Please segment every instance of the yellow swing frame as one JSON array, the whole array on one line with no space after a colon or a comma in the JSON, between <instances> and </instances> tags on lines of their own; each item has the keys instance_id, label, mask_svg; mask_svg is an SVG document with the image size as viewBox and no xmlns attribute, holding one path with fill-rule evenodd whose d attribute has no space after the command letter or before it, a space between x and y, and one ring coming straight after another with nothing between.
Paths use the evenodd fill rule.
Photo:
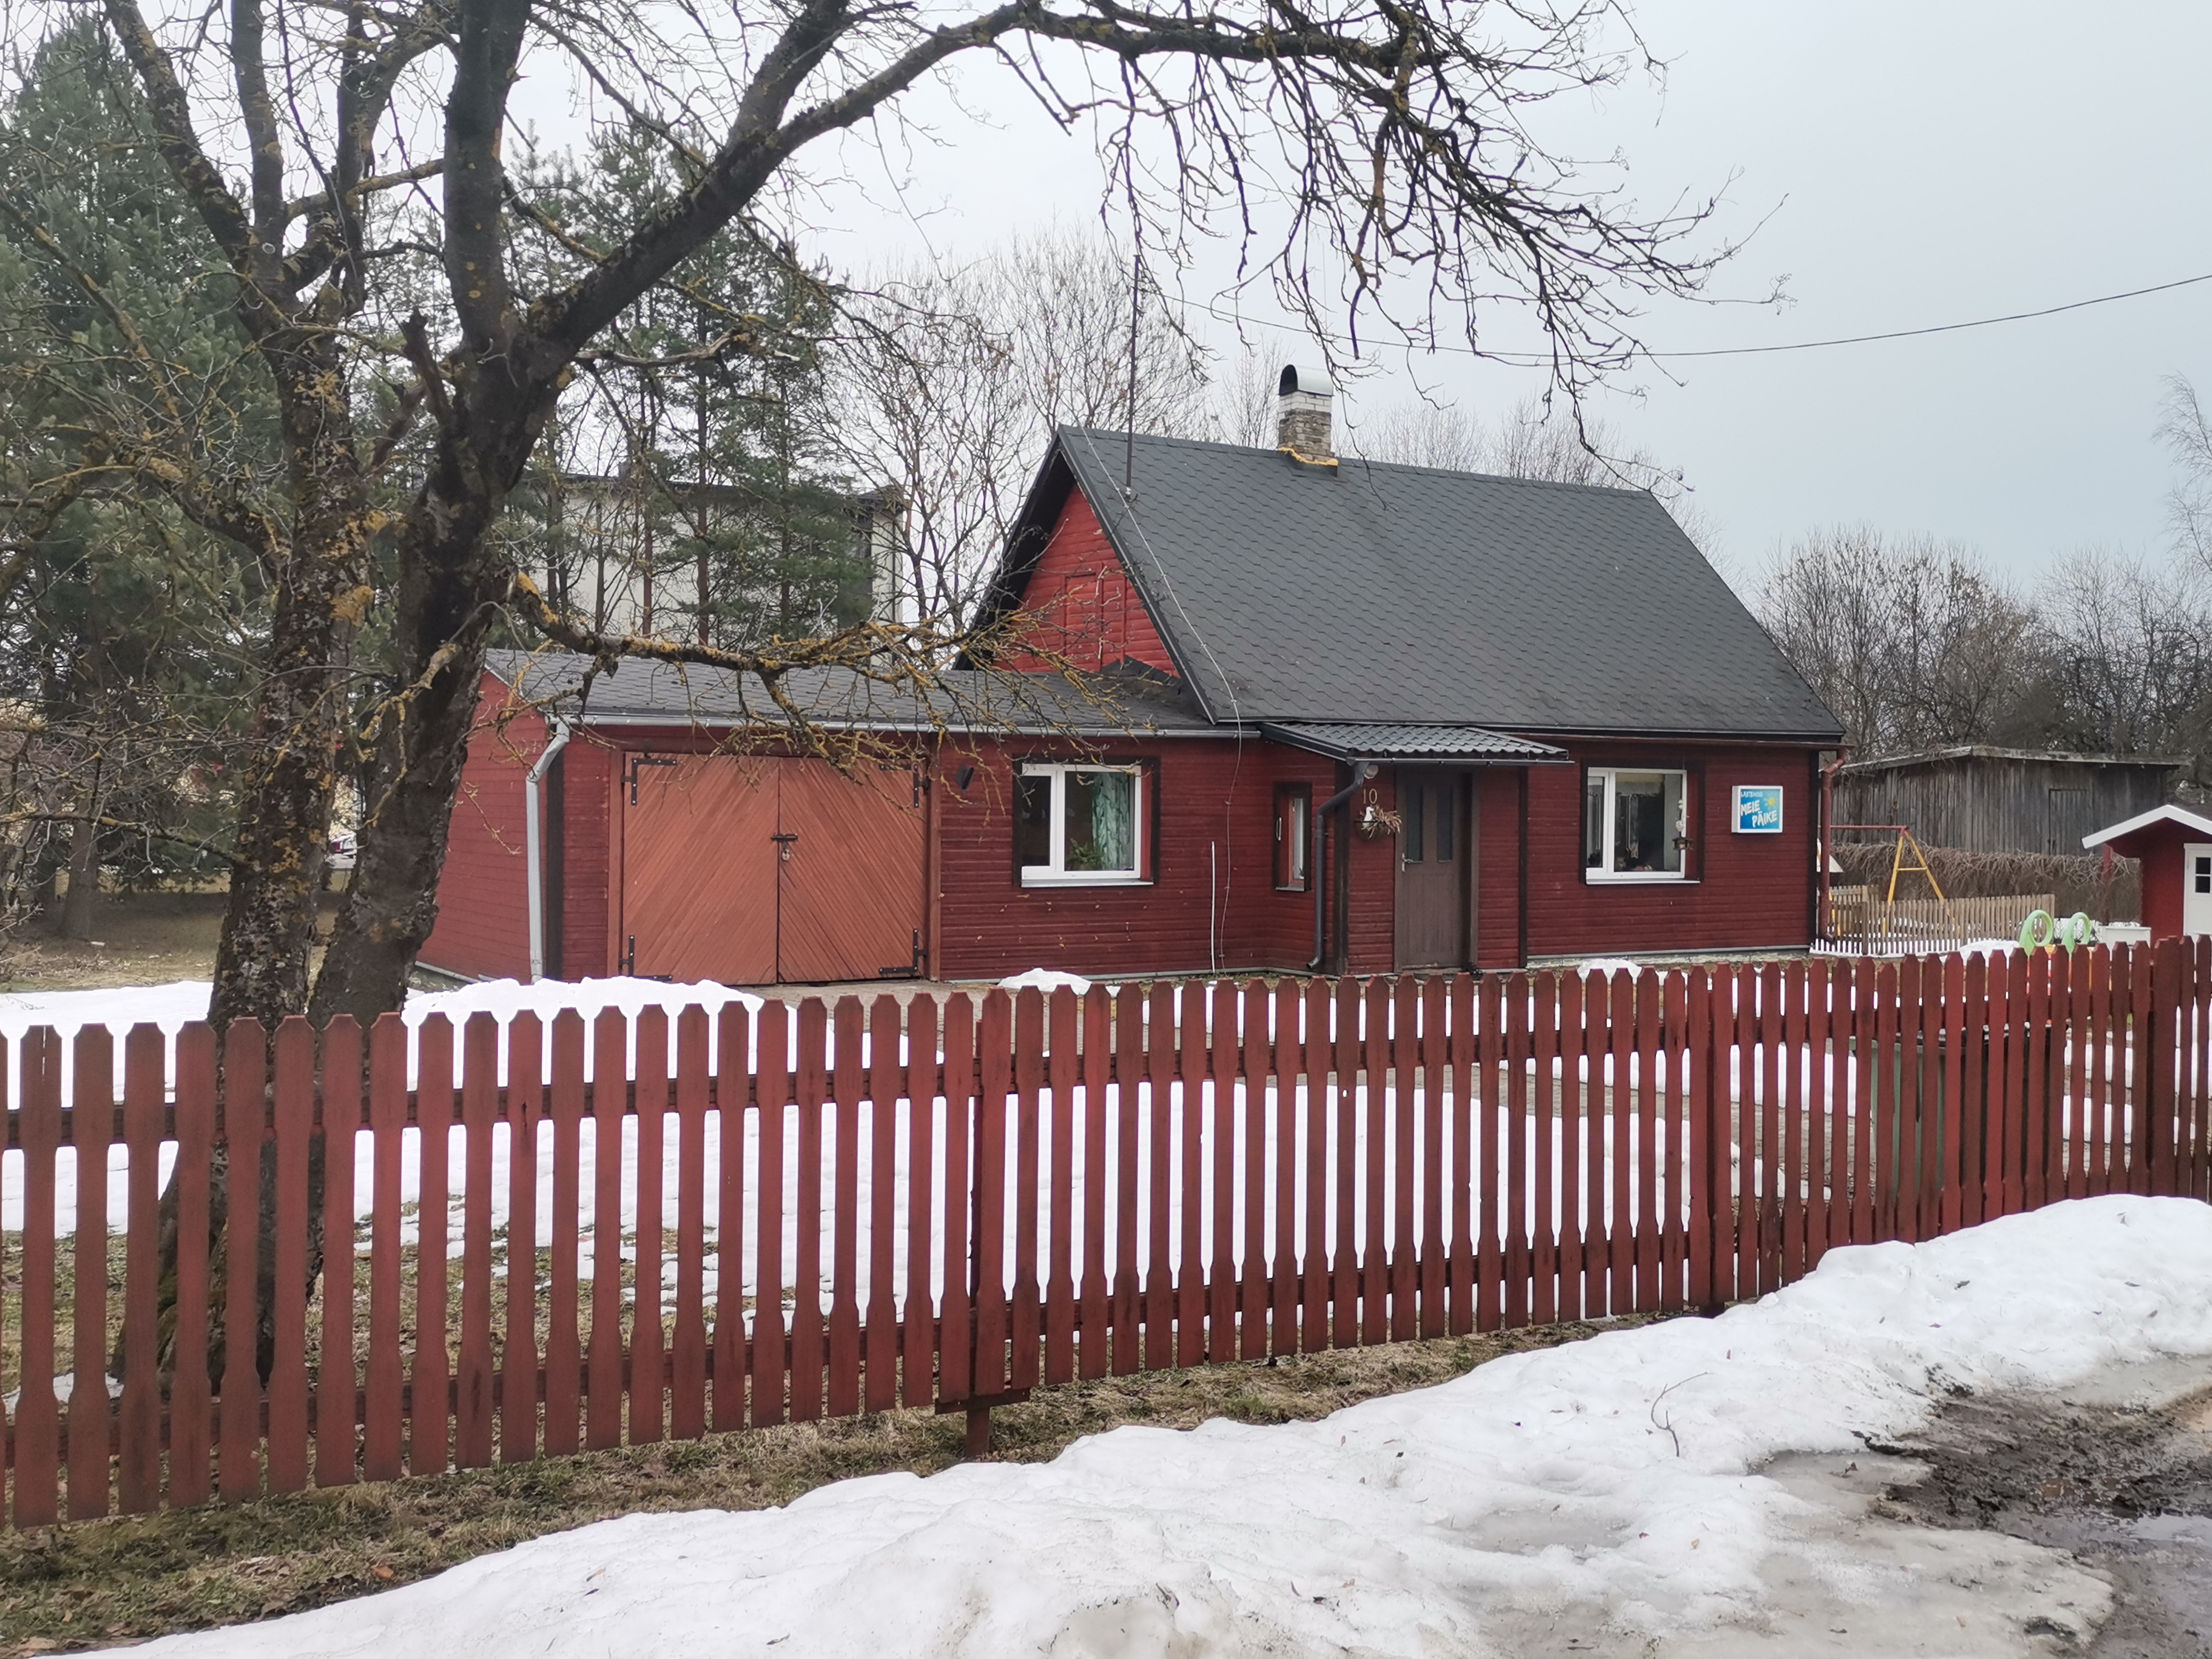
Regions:
<instances>
[{"instance_id":1,"label":"yellow swing frame","mask_svg":"<svg viewBox=\"0 0 2212 1659\"><path fill-rule=\"evenodd\" d=\"M1898 838L1883 908L1881 937L1886 945L1893 934L1894 908L1899 883L1905 875L1917 873L1925 878L1959 940L1965 939L1964 925L1932 870L1923 848L1906 825L1893 825ZM1908 848L1912 854L1912 863L1905 862Z\"/></svg>"}]
</instances>

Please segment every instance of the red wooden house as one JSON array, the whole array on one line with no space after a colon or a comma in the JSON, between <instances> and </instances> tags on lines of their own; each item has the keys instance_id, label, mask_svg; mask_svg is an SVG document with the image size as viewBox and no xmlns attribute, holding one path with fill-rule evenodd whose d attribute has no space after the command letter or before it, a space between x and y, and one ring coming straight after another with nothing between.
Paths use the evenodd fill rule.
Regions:
<instances>
[{"instance_id":1,"label":"red wooden house","mask_svg":"<svg viewBox=\"0 0 2212 1659\"><path fill-rule=\"evenodd\" d=\"M771 755L775 722L757 685L635 662L584 684L580 659L514 656L494 660L425 963L471 975L523 974L539 970L568 978L618 971L738 982L837 981L899 972L989 978L1038 965L1093 974L1515 966L1538 957L1804 947L1814 930L1819 750L1840 742L1838 725L1661 506L1647 494L1338 459L1329 453L1327 396L1285 371L1283 447L1267 450L1139 436L1061 430L1028 499L988 601L994 615L1021 614L1025 647L989 667L965 664L927 707L836 674L793 685L823 724L872 738L878 759L843 775L823 762ZM1075 686L1047 658L1084 672Z\"/></svg>"}]
</instances>

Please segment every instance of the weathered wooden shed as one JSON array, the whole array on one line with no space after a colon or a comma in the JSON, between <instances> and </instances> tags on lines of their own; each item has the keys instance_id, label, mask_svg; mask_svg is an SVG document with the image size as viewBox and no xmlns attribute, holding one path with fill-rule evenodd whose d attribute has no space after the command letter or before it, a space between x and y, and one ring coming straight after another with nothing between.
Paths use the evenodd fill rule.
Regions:
<instances>
[{"instance_id":1,"label":"weathered wooden shed","mask_svg":"<svg viewBox=\"0 0 2212 1659\"><path fill-rule=\"evenodd\" d=\"M2185 763L2174 757L2043 751L1973 744L1854 762L1840 769L1835 781L1834 821L1840 824L1904 824L1923 845L1971 851L2080 854L2083 837L2100 828L2151 811L2167 800L2173 775Z\"/></svg>"}]
</instances>

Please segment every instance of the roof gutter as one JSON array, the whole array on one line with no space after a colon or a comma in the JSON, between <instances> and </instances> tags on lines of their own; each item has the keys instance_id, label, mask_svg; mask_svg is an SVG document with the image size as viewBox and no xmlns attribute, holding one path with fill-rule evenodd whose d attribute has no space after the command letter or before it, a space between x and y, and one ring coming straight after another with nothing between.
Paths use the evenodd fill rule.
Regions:
<instances>
[{"instance_id":1,"label":"roof gutter","mask_svg":"<svg viewBox=\"0 0 2212 1659\"><path fill-rule=\"evenodd\" d=\"M1363 759L1352 763L1352 782L1313 809L1310 837L1307 849L1315 895L1314 956L1306 967L1309 973L1318 970L1326 949L1324 933L1327 862L1322 854L1324 815L1343 805L1380 769L1375 762Z\"/></svg>"},{"instance_id":2,"label":"roof gutter","mask_svg":"<svg viewBox=\"0 0 2212 1659\"><path fill-rule=\"evenodd\" d=\"M1231 724L1184 726L1084 725L1046 721L1025 726L996 723L823 718L813 722L821 730L933 737L939 734L1010 738L1064 738L1077 739L1152 741L1185 738L1233 738L1248 734L1250 729ZM661 711L608 712L598 709L577 720L595 729L752 733L766 743L788 734L792 728L710 713L672 708Z\"/></svg>"},{"instance_id":3,"label":"roof gutter","mask_svg":"<svg viewBox=\"0 0 2212 1659\"><path fill-rule=\"evenodd\" d=\"M528 978L533 983L543 978L544 969L545 906L543 871L541 817L541 787L552 764L569 741L574 729L565 718L556 720L551 738L526 774L525 799L526 836L526 876L528 895Z\"/></svg>"}]
</instances>

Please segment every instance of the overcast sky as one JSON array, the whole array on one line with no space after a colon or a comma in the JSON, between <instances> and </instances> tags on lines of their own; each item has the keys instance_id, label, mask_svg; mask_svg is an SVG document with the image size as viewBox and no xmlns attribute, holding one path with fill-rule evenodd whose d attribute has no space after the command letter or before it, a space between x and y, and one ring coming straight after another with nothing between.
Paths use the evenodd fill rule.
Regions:
<instances>
[{"instance_id":1,"label":"overcast sky","mask_svg":"<svg viewBox=\"0 0 2212 1659\"><path fill-rule=\"evenodd\" d=\"M1649 315L1642 333L1655 350L1759 345L1909 328L2050 306L2212 272L2206 167L2212 160L2212 6L2194 3L1950 4L1865 0L1850 6L1648 0L1634 15L1668 74L1543 118L1562 144L1582 154L1623 151L1645 203L1727 187L1723 229L1750 240L1714 291L1747 298L1784 278L1791 302L1778 308L1674 305ZM2170 468L2154 440L2162 377L2185 373L2212 395L2212 283L2057 317L1915 340L1669 365L1679 385L1648 369L1601 410L1626 440L1683 471L1730 564L1755 572L1784 542L1815 526L1849 520L1962 540L2024 583L2059 555L2086 546L2158 555ZM842 159L855 185L831 196L820 249L843 268L923 250L957 262L1027 227L1095 222L1100 171L1093 137L1060 136L1001 73L979 65L959 82L966 117L939 93L915 106L940 137L892 166L855 149ZM1414 380L1488 416L1541 386L1540 375L1440 355L1411 365L1393 358L1347 393L1352 416L1409 396ZM1204 300L1223 274L1200 269L1184 291ZM1295 339L1252 330L1268 353L1296 352ZM1234 350L1234 333L1215 325L1212 342Z\"/></svg>"}]
</instances>

